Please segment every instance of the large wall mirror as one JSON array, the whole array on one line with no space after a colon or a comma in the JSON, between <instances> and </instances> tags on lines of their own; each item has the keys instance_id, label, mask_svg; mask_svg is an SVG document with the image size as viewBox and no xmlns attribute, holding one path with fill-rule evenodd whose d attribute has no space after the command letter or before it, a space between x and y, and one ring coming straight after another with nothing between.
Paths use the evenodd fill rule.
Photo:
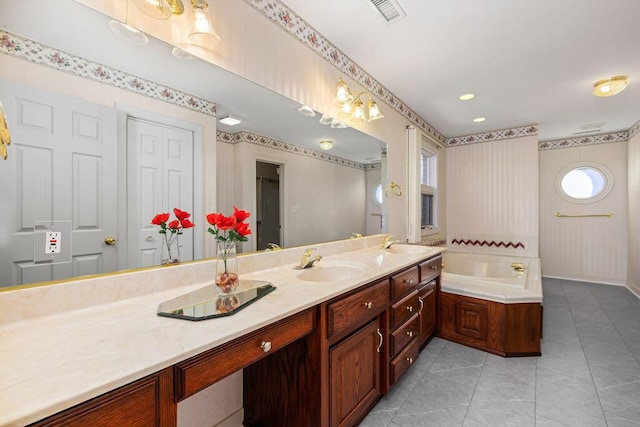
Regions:
<instances>
[{"instance_id":1,"label":"large wall mirror","mask_svg":"<svg viewBox=\"0 0 640 427\"><path fill-rule=\"evenodd\" d=\"M251 211L252 239L241 247L244 252L269 248L269 243L290 247L347 238L353 233L370 234L385 232L384 208L369 196L378 183L386 184L385 143L348 127L341 129L316 110L314 116L299 113L300 104L196 58L180 59L172 54L173 47L150 37L147 46L132 45L116 37L109 27L109 18L72 0L49 2L27 0L0 4L0 29L33 41L51 55L42 64L19 58L23 53L0 53L6 65L0 73L0 99L4 104L13 140L7 161L0 160L0 287L54 280L159 264L159 230L149 223L155 214L177 208L191 211L197 227L184 233L182 260L208 257L205 214L214 211L230 214L234 205ZM217 116L200 113L162 101L144 102L149 96L132 92L110 104L104 101L115 89L113 83L86 83L88 79L73 75L62 80L72 82L61 89L54 61L65 61L54 55L56 50L81 58L74 68L96 63L144 80L216 103ZM34 221L70 221L72 249L68 263L34 262ZM242 119L241 125L227 126L217 120L228 115ZM35 75L24 77L20 71L26 62ZM320 149L320 141L332 140L331 150ZM156 149L168 158L154 157ZM176 107L189 113L175 115ZM107 147L105 152L95 148L98 144Z\"/></svg>"}]
</instances>

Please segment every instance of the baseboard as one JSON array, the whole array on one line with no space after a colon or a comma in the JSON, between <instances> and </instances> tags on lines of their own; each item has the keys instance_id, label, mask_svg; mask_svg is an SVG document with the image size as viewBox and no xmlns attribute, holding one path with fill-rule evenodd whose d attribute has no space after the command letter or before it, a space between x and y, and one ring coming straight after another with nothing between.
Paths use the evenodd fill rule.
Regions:
<instances>
[{"instance_id":1,"label":"baseboard","mask_svg":"<svg viewBox=\"0 0 640 427\"><path fill-rule=\"evenodd\" d=\"M609 285L616 286L623 286L628 287L625 281L613 281L605 279L595 279L579 277L575 277L559 276L542 274L542 278L548 278L580 282L599 284Z\"/></svg>"},{"instance_id":2,"label":"baseboard","mask_svg":"<svg viewBox=\"0 0 640 427\"><path fill-rule=\"evenodd\" d=\"M633 293L636 297L640 299L640 286L637 285L631 282L627 281L627 282L626 286L629 291Z\"/></svg>"}]
</instances>

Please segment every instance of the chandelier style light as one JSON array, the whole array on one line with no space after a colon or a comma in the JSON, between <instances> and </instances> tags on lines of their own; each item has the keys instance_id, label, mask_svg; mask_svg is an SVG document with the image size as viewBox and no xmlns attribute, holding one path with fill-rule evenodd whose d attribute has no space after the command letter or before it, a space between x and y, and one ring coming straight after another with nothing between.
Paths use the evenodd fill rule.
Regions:
<instances>
[{"instance_id":1,"label":"chandelier style light","mask_svg":"<svg viewBox=\"0 0 640 427\"><path fill-rule=\"evenodd\" d=\"M339 78L336 88L335 104L340 108L340 114L348 116L355 122L370 122L384 117L380 111L376 103L368 92L363 92L352 94L346 82ZM369 100L366 110L364 104L364 99L366 96Z\"/></svg>"},{"instance_id":2,"label":"chandelier style light","mask_svg":"<svg viewBox=\"0 0 640 427\"><path fill-rule=\"evenodd\" d=\"M628 83L627 76L616 76L606 79L600 80L594 84L593 93L596 96L603 97L612 96L617 94L623 91L626 87Z\"/></svg>"},{"instance_id":3,"label":"chandelier style light","mask_svg":"<svg viewBox=\"0 0 640 427\"><path fill-rule=\"evenodd\" d=\"M206 44L210 42L219 42L220 38L214 29L209 17L208 4L207 0L191 0L191 4L193 12L191 29L188 35L190 41L197 44ZM144 13L149 16L156 19L167 19L174 15L181 15L184 11L184 6L181 0L132 0L135 6Z\"/></svg>"}]
</instances>

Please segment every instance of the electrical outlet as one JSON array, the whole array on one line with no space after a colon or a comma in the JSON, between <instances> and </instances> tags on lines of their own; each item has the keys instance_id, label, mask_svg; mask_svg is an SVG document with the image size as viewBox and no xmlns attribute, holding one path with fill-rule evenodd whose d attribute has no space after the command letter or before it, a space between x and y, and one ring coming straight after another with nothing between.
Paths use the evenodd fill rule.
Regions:
<instances>
[{"instance_id":1,"label":"electrical outlet","mask_svg":"<svg viewBox=\"0 0 640 427\"><path fill-rule=\"evenodd\" d=\"M46 232L45 247L45 253L48 254L60 253L61 249L61 232Z\"/></svg>"}]
</instances>

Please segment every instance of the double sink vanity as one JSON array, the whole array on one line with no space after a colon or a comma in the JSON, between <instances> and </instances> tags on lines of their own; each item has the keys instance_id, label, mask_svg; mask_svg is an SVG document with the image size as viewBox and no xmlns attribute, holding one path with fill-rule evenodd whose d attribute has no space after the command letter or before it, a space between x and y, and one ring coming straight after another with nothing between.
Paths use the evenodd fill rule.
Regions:
<instances>
[{"instance_id":1,"label":"double sink vanity","mask_svg":"<svg viewBox=\"0 0 640 427\"><path fill-rule=\"evenodd\" d=\"M176 426L177 403L243 368L244 423L248 426L278 425L345 426L358 424L380 397L391 389L411 365L436 330L436 312L442 248L402 245L381 248L382 235L316 245L316 252L324 257L310 268L294 270L304 247L272 251L238 257L243 279L273 282L276 289L233 315L199 322L156 316L156 310L162 302L203 287L213 275L214 262L207 261L91 279L1 292L0 304L31 304L20 313L0 318L0 363L7 375L0 393L0 425L141 425ZM60 308L38 311L37 303L47 304L59 301Z\"/></svg>"}]
</instances>

